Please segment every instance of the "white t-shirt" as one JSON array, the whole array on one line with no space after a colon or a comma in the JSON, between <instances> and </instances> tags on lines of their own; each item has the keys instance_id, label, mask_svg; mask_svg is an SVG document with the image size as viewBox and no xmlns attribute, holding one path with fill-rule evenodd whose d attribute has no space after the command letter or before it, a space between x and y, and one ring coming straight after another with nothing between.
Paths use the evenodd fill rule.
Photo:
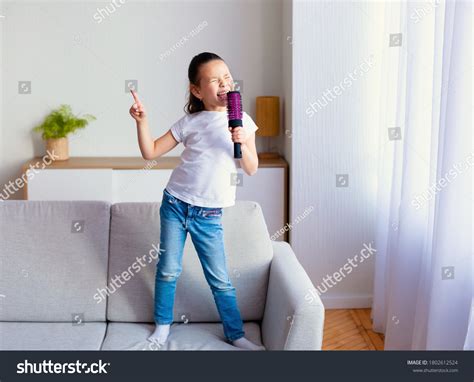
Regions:
<instances>
[{"instance_id":1,"label":"white t-shirt","mask_svg":"<svg viewBox=\"0 0 474 382\"><path fill-rule=\"evenodd\" d=\"M235 204L237 164L240 159L234 159L234 146L228 126L227 112L207 111L202 111L197 113L187 114L172 125L170 129L176 140L183 143L185 148L181 155L181 163L174 169L166 186L167 191L172 195L185 202L199 207L228 207ZM247 113L243 112L243 129L250 133L256 131L258 128L252 119Z\"/></svg>"}]
</instances>

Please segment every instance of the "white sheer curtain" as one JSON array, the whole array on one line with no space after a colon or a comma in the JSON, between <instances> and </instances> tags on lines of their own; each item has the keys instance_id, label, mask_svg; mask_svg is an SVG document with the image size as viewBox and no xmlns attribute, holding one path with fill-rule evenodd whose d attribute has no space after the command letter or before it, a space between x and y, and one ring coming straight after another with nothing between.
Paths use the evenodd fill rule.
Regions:
<instances>
[{"instance_id":1,"label":"white sheer curtain","mask_svg":"<svg viewBox=\"0 0 474 382\"><path fill-rule=\"evenodd\" d=\"M385 350L457 350L474 348L474 319L472 315L473 283L472 214L473 210L472 175L474 162L472 136L472 3L459 1L431 2L390 3L386 4L385 19L386 35L401 32L401 46L389 46L382 62L384 76L381 80L381 94L379 107L381 129L388 130L380 138L377 211L376 258L373 311L374 330L385 333Z\"/></svg>"}]
</instances>

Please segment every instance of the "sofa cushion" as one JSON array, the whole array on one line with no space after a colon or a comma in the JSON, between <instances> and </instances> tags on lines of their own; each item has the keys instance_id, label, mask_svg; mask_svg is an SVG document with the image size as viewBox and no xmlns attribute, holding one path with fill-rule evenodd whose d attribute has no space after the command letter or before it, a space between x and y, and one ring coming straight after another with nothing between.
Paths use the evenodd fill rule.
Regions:
<instances>
[{"instance_id":1,"label":"sofa cushion","mask_svg":"<svg viewBox=\"0 0 474 382\"><path fill-rule=\"evenodd\" d=\"M0 321L36 321L69 322L69 327L78 314L83 321L105 321L105 302L98 303L93 297L96 289L106 285L110 215L110 203L95 201L5 201L0 204Z\"/></svg>"},{"instance_id":2,"label":"sofa cushion","mask_svg":"<svg viewBox=\"0 0 474 382\"><path fill-rule=\"evenodd\" d=\"M100 350L106 331L106 322L92 322L81 325L72 325L72 323L48 322L0 322L0 350Z\"/></svg>"},{"instance_id":3,"label":"sofa cushion","mask_svg":"<svg viewBox=\"0 0 474 382\"><path fill-rule=\"evenodd\" d=\"M148 350L152 351L161 350L241 350L225 341L221 323L176 323L171 326L170 334L165 345L161 347L157 344L146 340L154 330L154 325L150 324L136 323L114 323L109 324L107 328L107 333L101 350ZM245 322L244 329L246 338L261 346L260 326L254 322Z\"/></svg>"},{"instance_id":4,"label":"sofa cushion","mask_svg":"<svg viewBox=\"0 0 474 382\"><path fill-rule=\"evenodd\" d=\"M111 207L111 227L110 244L108 304L107 316L110 321L133 322L153 322L154 296L157 250L149 254L154 247L159 249L160 227L160 203L117 203ZM226 251L228 272L236 291L242 318L249 321L262 319L266 296L270 265L273 253L271 243L260 205L255 202L237 200L236 205L223 209L224 242ZM185 320L189 322L216 322L220 320L211 291L204 277L201 265L189 234L184 248L183 269L177 285L174 312L175 321ZM125 271L128 275L128 281L121 277L123 283L119 283L117 278ZM137 265L137 258L141 258L142 265ZM116 282L112 286L112 280L115 276Z\"/></svg>"}]
</instances>

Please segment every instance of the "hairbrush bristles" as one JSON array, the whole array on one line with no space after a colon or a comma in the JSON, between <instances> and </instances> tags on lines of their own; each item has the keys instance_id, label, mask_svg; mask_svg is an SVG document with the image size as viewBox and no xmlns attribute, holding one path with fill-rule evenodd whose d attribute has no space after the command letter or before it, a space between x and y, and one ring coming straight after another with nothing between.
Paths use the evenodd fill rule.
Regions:
<instances>
[{"instance_id":1,"label":"hairbrush bristles","mask_svg":"<svg viewBox=\"0 0 474 382\"><path fill-rule=\"evenodd\" d=\"M237 126L242 126L242 102L240 92L236 91L231 91L227 93L227 103L228 123L229 127L234 128L239 127ZM242 158L241 143L234 142L234 158L240 159Z\"/></svg>"},{"instance_id":2,"label":"hairbrush bristles","mask_svg":"<svg viewBox=\"0 0 474 382\"><path fill-rule=\"evenodd\" d=\"M242 112L242 101L241 97L240 92L236 91L231 91L227 93L227 109L229 124L232 121L239 121L240 124L236 125L237 122L232 123L231 127L236 126L241 126Z\"/></svg>"}]
</instances>

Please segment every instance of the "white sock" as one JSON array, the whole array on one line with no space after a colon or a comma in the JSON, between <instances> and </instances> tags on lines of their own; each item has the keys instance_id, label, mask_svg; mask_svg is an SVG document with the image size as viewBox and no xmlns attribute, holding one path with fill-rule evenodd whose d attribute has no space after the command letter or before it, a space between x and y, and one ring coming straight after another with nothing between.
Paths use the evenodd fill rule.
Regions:
<instances>
[{"instance_id":1,"label":"white sock","mask_svg":"<svg viewBox=\"0 0 474 382\"><path fill-rule=\"evenodd\" d=\"M253 343L244 337L242 337L234 341L232 341L232 344L237 347L247 350L251 350L258 351L265 350L265 346L260 346Z\"/></svg>"},{"instance_id":2,"label":"white sock","mask_svg":"<svg viewBox=\"0 0 474 382\"><path fill-rule=\"evenodd\" d=\"M157 324L154 331L152 335L148 337L149 341L163 345L166 341L168 337L170 329L170 324L163 325Z\"/></svg>"}]
</instances>

